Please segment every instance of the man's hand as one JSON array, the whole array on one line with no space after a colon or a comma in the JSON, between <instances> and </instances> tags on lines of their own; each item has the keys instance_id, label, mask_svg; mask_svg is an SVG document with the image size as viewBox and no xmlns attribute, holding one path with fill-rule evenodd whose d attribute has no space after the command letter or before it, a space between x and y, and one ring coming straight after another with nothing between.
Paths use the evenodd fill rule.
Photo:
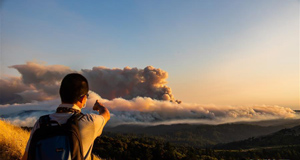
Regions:
<instances>
[{"instance_id":1,"label":"man's hand","mask_svg":"<svg viewBox=\"0 0 300 160\"><path fill-rule=\"evenodd\" d=\"M96 101L93 107L93 110L98 111L99 111L104 108L105 108L104 105L97 100Z\"/></svg>"},{"instance_id":2,"label":"man's hand","mask_svg":"<svg viewBox=\"0 0 300 160\"><path fill-rule=\"evenodd\" d=\"M110 119L110 114L109 110L105 107L104 106L104 105L97 100L96 99L95 105L94 103L93 110L100 112L99 113L100 116L101 114L104 118L106 122Z\"/></svg>"}]
</instances>

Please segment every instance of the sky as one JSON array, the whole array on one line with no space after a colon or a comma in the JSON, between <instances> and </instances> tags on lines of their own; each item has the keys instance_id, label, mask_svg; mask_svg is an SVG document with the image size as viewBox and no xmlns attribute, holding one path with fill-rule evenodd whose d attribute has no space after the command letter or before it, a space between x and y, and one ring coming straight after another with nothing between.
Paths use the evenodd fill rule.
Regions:
<instances>
[{"instance_id":1,"label":"sky","mask_svg":"<svg viewBox=\"0 0 300 160\"><path fill-rule=\"evenodd\" d=\"M77 71L84 69L92 70L93 67L103 66L110 69L127 67L143 69L149 65L167 72L168 76L165 84L172 89L172 95L177 99L190 104L228 105L236 106L247 105L276 105L293 109L300 109L299 88L299 0L193 0L186 1L176 0L156 1L158 0L134 1L97 1L89 2L65 0L42 1L34 0L25 1L7 0L0 1L1 8L1 58L1 79L7 79L21 76L20 71L13 65L23 65L30 62L46 66L61 65Z\"/></svg>"}]
</instances>

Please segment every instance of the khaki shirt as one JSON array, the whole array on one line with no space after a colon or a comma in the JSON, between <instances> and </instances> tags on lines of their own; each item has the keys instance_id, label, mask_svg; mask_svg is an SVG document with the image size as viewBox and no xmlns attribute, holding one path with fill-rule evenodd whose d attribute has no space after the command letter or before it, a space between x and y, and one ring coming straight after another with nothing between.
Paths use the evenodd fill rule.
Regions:
<instances>
[{"instance_id":1,"label":"khaki shirt","mask_svg":"<svg viewBox=\"0 0 300 160\"><path fill-rule=\"evenodd\" d=\"M103 116L102 115L92 114L86 114L78 121L79 127L79 131L82 139L83 155L85 160L90 160L94 141L98 136L100 136L105 125L105 120ZM58 123L62 124L66 123L69 118L71 117L73 113L69 112L70 113L56 113L50 114L50 119L53 120L57 121ZM28 152L31 139L32 136L35 130L39 128L39 124L37 120L32 130L30 137L26 147L26 151ZM81 110L77 105L71 104L62 104L58 106L60 107L64 107L71 108L79 110Z\"/></svg>"}]
</instances>

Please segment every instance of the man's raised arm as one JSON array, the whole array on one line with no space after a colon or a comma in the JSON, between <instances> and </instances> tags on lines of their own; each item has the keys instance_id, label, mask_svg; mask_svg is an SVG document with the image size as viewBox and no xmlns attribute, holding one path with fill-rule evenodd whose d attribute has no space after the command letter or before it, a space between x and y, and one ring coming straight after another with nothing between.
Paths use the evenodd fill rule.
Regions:
<instances>
[{"instance_id":1,"label":"man's raised arm","mask_svg":"<svg viewBox=\"0 0 300 160\"><path fill-rule=\"evenodd\" d=\"M105 120L105 124L110 118L110 114L109 110L105 107L104 106L104 105L97 100L94 105L93 108L93 110L98 111L100 116L101 114L104 118Z\"/></svg>"}]
</instances>

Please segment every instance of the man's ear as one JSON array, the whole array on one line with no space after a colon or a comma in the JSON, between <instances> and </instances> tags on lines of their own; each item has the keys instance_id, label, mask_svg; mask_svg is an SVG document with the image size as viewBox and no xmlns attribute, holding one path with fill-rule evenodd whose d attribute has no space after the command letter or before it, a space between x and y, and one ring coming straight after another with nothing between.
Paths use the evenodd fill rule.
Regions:
<instances>
[{"instance_id":1,"label":"man's ear","mask_svg":"<svg viewBox=\"0 0 300 160\"><path fill-rule=\"evenodd\" d=\"M84 98L84 96L83 96L79 98L79 102L82 103Z\"/></svg>"}]
</instances>

